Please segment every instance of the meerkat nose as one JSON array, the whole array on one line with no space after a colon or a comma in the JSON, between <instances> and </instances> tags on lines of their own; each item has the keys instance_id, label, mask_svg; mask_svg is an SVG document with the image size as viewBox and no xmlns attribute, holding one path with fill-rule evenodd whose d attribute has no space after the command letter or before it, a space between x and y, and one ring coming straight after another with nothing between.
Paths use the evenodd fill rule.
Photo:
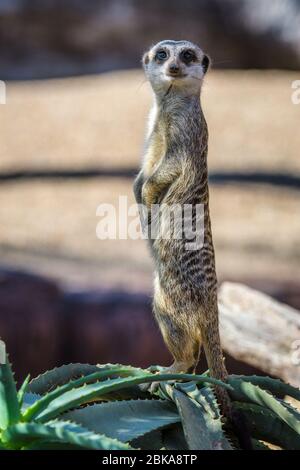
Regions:
<instances>
[{"instance_id":1,"label":"meerkat nose","mask_svg":"<svg viewBox=\"0 0 300 470\"><path fill-rule=\"evenodd\" d=\"M173 63L169 65L169 67L168 72L172 75L178 75L179 71L180 73L180 69L179 66L175 63Z\"/></svg>"}]
</instances>

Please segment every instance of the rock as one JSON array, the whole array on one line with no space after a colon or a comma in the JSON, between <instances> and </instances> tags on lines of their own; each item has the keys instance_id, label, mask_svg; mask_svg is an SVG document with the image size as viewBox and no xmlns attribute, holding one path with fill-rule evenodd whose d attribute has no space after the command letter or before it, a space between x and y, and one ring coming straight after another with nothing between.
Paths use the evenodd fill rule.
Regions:
<instances>
[{"instance_id":1,"label":"rock","mask_svg":"<svg viewBox=\"0 0 300 470\"><path fill-rule=\"evenodd\" d=\"M236 359L242 361L260 369L266 373L281 378L285 381L299 387L300 383L300 312L286 305L281 303L262 293L241 284L233 283L223 283L220 289L219 295L220 329L222 344L225 351Z\"/></svg>"}]
</instances>

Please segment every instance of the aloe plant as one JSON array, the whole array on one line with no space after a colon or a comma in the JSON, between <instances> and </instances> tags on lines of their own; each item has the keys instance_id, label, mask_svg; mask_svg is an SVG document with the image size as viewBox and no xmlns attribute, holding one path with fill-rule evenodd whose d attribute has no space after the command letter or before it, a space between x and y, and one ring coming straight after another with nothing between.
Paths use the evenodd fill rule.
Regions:
<instances>
[{"instance_id":1,"label":"aloe plant","mask_svg":"<svg viewBox=\"0 0 300 470\"><path fill-rule=\"evenodd\" d=\"M14 450L43 449L95 449L124 450L128 449L213 450L235 450L238 440L222 416L214 392L214 384L227 389L233 401L233 406L245 416L252 437L253 449L268 449L270 443L284 449L300 449L300 413L281 398L286 394L300 400L300 390L272 378L251 376L230 376L226 384L212 378L206 373L201 375L183 374L165 374L161 368L140 369L128 366L108 364L104 365L70 364L53 369L31 380L28 376L18 391L8 359L5 364L0 364L0 449ZM159 381L159 386L155 392L144 391L138 385Z\"/></svg>"}]
</instances>

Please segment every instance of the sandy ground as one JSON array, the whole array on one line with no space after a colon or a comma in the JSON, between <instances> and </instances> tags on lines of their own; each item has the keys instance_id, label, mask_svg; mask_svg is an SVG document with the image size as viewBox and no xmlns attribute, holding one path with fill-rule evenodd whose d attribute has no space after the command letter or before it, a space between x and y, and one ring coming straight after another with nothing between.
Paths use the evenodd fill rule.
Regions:
<instances>
[{"instance_id":1,"label":"sandy ground","mask_svg":"<svg viewBox=\"0 0 300 470\"><path fill-rule=\"evenodd\" d=\"M137 166L144 136L144 124L151 99L149 88L139 71L106 74L97 77L8 84L7 105L0 107L0 172L21 168L78 168L90 166ZM0 185L0 253L2 265L15 266L53 276L72 287L121 287L132 290L150 289L152 281L152 263L144 240L98 240L96 236L97 219L96 210L100 203L112 203L117 206L119 195L128 195L129 203L133 202L131 181L118 179L94 179L86 180L20 182ZM299 77L295 73L275 72L233 72L212 72L207 79L203 92L203 101L210 129L209 164L213 170L248 170L289 171L294 174L300 171L299 149L300 145L300 107L291 103L291 82ZM261 186L231 185L211 188L211 208L219 277L223 279L258 278L285 280L300 279L300 191Z\"/></svg>"},{"instance_id":2,"label":"sandy ground","mask_svg":"<svg viewBox=\"0 0 300 470\"><path fill-rule=\"evenodd\" d=\"M18 83L8 83L7 88L7 106L1 106L0 119L1 138L0 145L0 169L10 169L14 167L65 167L138 165L143 141L145 120L151 101L150 89L140 71L125 71L93 77ZM299 73L270 71L214 71L209 74L203 87L203 103L210 130L210 168L215 169L265 169L292 171L300 169L299 149L300 145L300 105L293 105L291 99L291 83L300 78Z\"/></svg>"},{"instance_id":3,"label":"sandy ground","mask_svg":"<svg viewBox=\"0 0 300 470\"><path fill-rule=\"evenodd\" d=\"M116 286L134 290L141 288L150 288L152 280L152 262L144 240L98 240L96 234L96 228L101 218L96 216L97 207L103 203L111 203L116 207L118 216L119 195L128 196L128 207L133 201L131 183L126 181L108 179L103 181L95 180L80 182L76 181L60 183L21 183L0 187L0 198L6 202L0 206L1 232L0 254L2 262L39 271L78 285L93 286ZM270 278L279 280L300 279L300 217L298 217L300 206L300 196L298 192L252 187L211 187L211 211L216 249L218 274L220 278ZM129 222L133 221L135 217L129 217Z\"/></svg>"}]
</instances>

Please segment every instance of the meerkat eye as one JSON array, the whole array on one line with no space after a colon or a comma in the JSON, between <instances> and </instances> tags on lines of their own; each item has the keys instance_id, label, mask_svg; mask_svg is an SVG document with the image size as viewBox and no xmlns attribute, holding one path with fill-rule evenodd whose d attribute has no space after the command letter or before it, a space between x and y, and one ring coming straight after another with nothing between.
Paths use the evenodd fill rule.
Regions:
<instances>
[{"instance_id":1,"label":"meerkat eye","mask_svg":"<svg viewBox=\"0 0 300 470\"><path fill-rule=\"evenodd\" d=\"M185 63L189 63L196 60L196 56L194 52L191 50L184 50L181 55L182 59Z\"/></svg>"},{"instance_id":2,"label":"meerkat eye","mask_svg":"<svg viewBox=\"0 0 300 470\"><path fill-rule=\"evenodd\" d=\"M167 55L168 56L166 51L164 50L160 50L156 52L155 59L159 61L163 61L167 59Z\"/></svg>"}]
</instances>

